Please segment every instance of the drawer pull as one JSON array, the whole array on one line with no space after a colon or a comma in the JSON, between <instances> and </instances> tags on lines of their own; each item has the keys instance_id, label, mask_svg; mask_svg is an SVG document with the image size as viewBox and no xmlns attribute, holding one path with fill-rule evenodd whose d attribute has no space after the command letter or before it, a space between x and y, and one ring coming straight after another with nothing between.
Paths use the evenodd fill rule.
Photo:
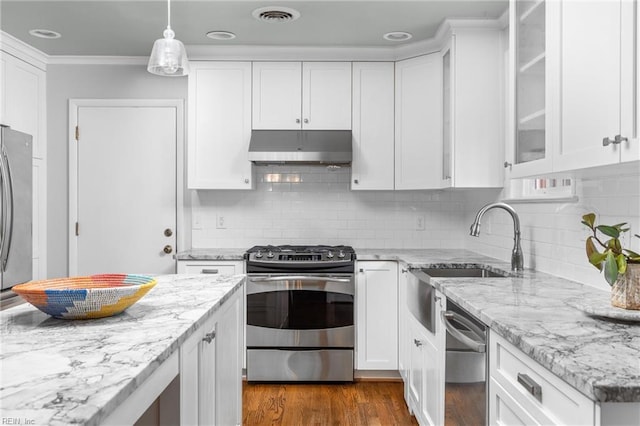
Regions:
<instances>
[{"instance_id":1,"label":"drawer pull","mask_svg":"<svg viewBox=\"0 0 640 426\"><path fill-rule=\"evenodd\" d=\"M215 331L211 331L213 332L206 333L204 337L203 336L202 341L209 343L210 343L215 339L216 333Z\"/></svg>"},{"instance_id":2,"label":"drawer pull","mask_svg":"<svg viewBox=\"0 0 640 426\"><path fill-rule=\"evenodd\" d=\"M542 402L542 390L540 385L538 384L526 374L522 373L517 373L517 381L532 395L539 401Z\"/></svg>"},{"instance_id":3,"label":"drawer pull","mask_svg":"<svg viewBox=\"0 0 640 426\"><path fill-rule=\"evenodd\" d=\"M219 269L202 269L201 273L204 274L217 274L219 273Z\"/></svg>"}]
</instances>

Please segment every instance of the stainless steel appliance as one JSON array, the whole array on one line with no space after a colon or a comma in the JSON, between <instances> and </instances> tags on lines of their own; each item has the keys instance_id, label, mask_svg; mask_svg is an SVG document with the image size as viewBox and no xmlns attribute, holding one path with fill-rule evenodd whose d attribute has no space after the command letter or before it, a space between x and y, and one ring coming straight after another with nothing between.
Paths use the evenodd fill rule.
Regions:
<instances>
[{"instance_id":1,"label":"stainless steel appliance","mask_svg":"<svg viewBox=\"0 0 640 426\"><path fill-rule=\"evenodd\" d=\"M445 395L445 414L464 408L465 412L465 418L469 419L469 424L479 425L488 424L487 397L487 379L488 357L486 351L488 347L487 341L488 337L486 326L454 302L447 300L447 309L441 312L441 319L447 331L446 340Z\"/></svg>"},{"instance_id":2,"label":"stainless steel appliance","mask_svg":"<svg viewBox=\"0 0 640 426\"><path fill-rule=\"evenodd\" d=\"M15 285L32 280L32 170L32 136L15 131L3 125L0 128L1 137L0 146L0 273L2 300L16 295L8 290Z\"/></svg>"},{"instance_id":3,"label":"stainless steel appliance","mask_svg":"<svg viewBox=\"0 0 640 426\"><path fill-rule=\"evenodd\" d=\"M247 381L353 381L355 329L354 324L354 299L355 291L354 270L356 257L353 248L346 246L255 246L245 254L247 276L247 325L246 329L247 351Z\"/></svg>"}]
</instances>

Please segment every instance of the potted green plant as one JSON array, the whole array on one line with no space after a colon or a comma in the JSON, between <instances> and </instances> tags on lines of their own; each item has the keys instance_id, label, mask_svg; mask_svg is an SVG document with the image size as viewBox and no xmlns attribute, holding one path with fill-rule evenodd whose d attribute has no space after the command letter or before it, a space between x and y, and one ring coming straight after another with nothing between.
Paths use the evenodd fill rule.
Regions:
<instances>
[{"instance_id":1,"label":"potted green plant","mask_svg":"<svg viewBox=\"0 0 640 426\"><path fill-rule=\"evenodd\" d=\"M613 225L595 225L596 216L593 212L582 216L582 223L592 231L593 235L589 236L586 241L586 252L589 262L599 270L604 272L605 280L612 286L611 301L613 306L628 309L640 310L640 254L628 249L623 248L619 238L625 232L630 231L625 222ZM599 233L609 238L600 238ZM635 237L640 238L636 233Z\"/></svg>"}]
</instances>

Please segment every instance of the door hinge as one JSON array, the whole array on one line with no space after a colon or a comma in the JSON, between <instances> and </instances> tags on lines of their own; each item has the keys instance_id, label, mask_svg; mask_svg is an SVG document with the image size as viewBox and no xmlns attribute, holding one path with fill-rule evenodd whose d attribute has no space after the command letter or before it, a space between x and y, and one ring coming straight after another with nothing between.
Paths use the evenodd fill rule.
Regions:
<instances>
[{"instance_id":1,"label":"door hinge","mask_svg":"<svg viewBox=\"0 0 640 426\"><path fill-rule=\"evenodd\" d=\"M79 224L77 221L75 224L75 235L78 236L79 236Z\"/></svg>"},{"instance_id":2,"label":"door hinge","mask_svg":"<svg viewBox=\"0 0 640 426\"><path fill-rule=\"evenodd\" d=\"M75 137L76 141L79 141L79 126L76 126L75 129Z\"/></svg>"}]
</instances>

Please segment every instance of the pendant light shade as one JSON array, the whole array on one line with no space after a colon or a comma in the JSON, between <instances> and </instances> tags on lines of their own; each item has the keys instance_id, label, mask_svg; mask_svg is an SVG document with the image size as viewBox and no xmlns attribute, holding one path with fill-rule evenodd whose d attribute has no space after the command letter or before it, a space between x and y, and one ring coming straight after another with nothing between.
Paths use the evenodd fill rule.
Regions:
<instances>
[{"instance_id":1,"label":"pendant light shade","mask_svg":"<svg viewBox=\"0 0 640 426\"><path fill-rule=\"evenodd\" d=\"M189 72L189 66L185 48L182 42L174 38L175 34L170 25L170 0L168 0L168 24L163 33L163 38L155 41L149 61L147 69L150 73L163 76L186 76Z\"/></svg>"}]
</instances>

